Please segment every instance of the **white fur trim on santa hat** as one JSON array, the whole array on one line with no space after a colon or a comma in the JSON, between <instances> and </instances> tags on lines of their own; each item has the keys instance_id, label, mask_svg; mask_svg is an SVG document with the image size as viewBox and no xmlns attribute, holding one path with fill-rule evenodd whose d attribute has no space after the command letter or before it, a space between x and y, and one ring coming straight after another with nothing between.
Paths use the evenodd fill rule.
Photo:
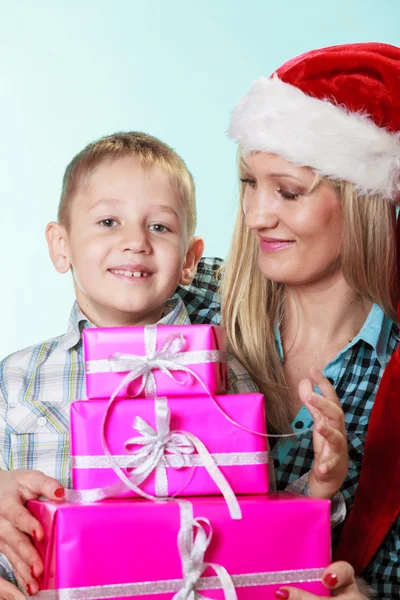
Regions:
<instances>
[{"instance_id":1,"label":"white fur trim on santa hat","mask_svg":"<svg viewBox=\"0 0 400 600\"><path fill-rule=\"evenodd\" d=\"M400 134L393 134L378 126L366 115L349 112L345 107L334 104L327 99L322 100L309 96L294 86L283 82L276 76L271 79L262 78L254 83L251 89L241 100L234 109L228 131L228 135L239 143L244 153L260 151L276 154L297 165L312 167L314 171L325 176L350 182L362 193L376 193L387 199L394 200L400 196Z\"/></svg>"}]
</instances>

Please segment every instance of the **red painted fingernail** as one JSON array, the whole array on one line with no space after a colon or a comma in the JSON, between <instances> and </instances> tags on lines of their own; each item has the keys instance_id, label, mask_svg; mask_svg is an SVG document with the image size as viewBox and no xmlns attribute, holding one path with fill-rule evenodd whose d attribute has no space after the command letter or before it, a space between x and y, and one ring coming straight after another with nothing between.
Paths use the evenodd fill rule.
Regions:
<instances>
[{"instance_id":1,"label":"red painted fingernail","mask_svg":"<svg viewBox=\"0 0 400 600\"><path fill-rule=\"evenodd\" d=\"M29 596L32 596L32 592L30 584L27 584L26 587L27 592Z\"/></svg>"},{"instance_id":2,"label":"red painted fingernail","mask_svg":"<svg viewBox=\"0 0 400 600\"><path fill-rule=\"evenodd\" d=\"M54 495L58 498L64 498L65 494L65 492L64 488L59 488L54 491Z\"/></svg>"},{"instance_id":3,"label":"red painted fingernail","mask_svg":"<svg viewBox=\"0 0 400 600\"><path fill-rule=\"evenodd\" d=\"M278 599L283 600L287 600L289 597L289 592L286 590L281 589L283 590L278 590L274 592L274 594Z\"/></svg>"},{"instance_id":4,"label":"red painted fingernail","mask_svg":"<svg viewBox=\"0 0 400 600\"><path fill-rule=\"evenodd\" d=\"M332 573L328 573L324 576L323 581L328 587L329 587L333 588L338 582L338 578L336 574Z\"/></svg>"},{"instance_id":5,"label":"red painted fingernail","mask_svg":"<svg viewBox=\"0 0 400 600\"><path fill-rule=\"evenodd\" d=\"M30 569L31 576L34 580L35 577L34 568L31 564Z\"/></svg>"},{"instance_id":6,"label":"red painted fingernail","mask_svg":"<svg viewBox=\"0 0 400 600\"><path fill-rule=\"evenodd\" d=\"M33 530L32 533L32 539L33 539L36 544L38 540L37 538L37 534L36 530Z\"/></svg>"}]
</instances>

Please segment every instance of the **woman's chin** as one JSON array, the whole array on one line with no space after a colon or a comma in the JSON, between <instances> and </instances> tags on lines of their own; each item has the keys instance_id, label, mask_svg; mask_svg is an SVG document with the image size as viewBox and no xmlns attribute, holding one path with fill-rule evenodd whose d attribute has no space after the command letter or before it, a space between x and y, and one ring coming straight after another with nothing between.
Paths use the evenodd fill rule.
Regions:
<instances>
[{"instance_id":1,"label":"woman's chin","mask_svg":"<svg viewBox=\"0 0 400 600\"><path fill-rule=\"evenodd\" d=\"M264 277L272 281L289 285L295 284L301 282L303 278L301 276L302 270L300 266L296 267L292 264L289 266L282 265L277 261L264 260L262 258L259 262L259 267L261 272Z\"/></svg>"}]
</instances>

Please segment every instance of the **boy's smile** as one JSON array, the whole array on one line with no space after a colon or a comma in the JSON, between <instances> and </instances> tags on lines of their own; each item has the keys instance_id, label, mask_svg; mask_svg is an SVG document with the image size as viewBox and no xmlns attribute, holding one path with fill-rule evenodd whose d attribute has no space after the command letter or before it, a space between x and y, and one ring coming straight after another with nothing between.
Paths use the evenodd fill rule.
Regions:
<instances>
[{"instance_id":1,"label":"boy's smile","mask_svg":"<svg viewBox=\"0 0 400 600\"><path fill-rule=\"evenodd\" d=\"M72 270L77 301L86 316L97 325L139 325L156 322L161 318L166 301L172 296L179 282L185 284L189 283L195 271L193 247L199 244L199 239L188 240L186 211L179 192L171 177L158 166L145 167L135 156L102 161L82 182L72 202L70 216L70 226L63 234L63 249L68 266ZM197 250L202 250L202 241Z\"/></svg>"},{"instance_id":2,"label":"boy's smile","mask_svg":"<svg viewBox=\"0 0 400 600\"><path fill-rule=\"evenodd\" d=\"M118 277L122 277L123 279L127 279L127 281L135 283L142 283L139 281L150 277L153 273L145 265L139 264L136 265L128 264L115 267L109 269L110 273Z\"/></svg>"}]
</instances>

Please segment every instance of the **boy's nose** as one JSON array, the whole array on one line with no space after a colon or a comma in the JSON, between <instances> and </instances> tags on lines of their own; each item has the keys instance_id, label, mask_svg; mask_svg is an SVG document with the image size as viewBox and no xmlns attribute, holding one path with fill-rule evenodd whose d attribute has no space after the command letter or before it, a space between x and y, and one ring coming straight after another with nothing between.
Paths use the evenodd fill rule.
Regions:
<instances>
[{"instance_id":1,"label":"boy's nose","mask_svg":"<svg viewBox=\"0 0 400 600\"><path fill-rule=\"evenodd\" d=\"M119 242L120 249L124 252L132 252L136 254L147 253L151 252L151 246L147 236L145 232L136 230L128 235L125 235L123 239Z\"/></svg>"}]
</instances>

